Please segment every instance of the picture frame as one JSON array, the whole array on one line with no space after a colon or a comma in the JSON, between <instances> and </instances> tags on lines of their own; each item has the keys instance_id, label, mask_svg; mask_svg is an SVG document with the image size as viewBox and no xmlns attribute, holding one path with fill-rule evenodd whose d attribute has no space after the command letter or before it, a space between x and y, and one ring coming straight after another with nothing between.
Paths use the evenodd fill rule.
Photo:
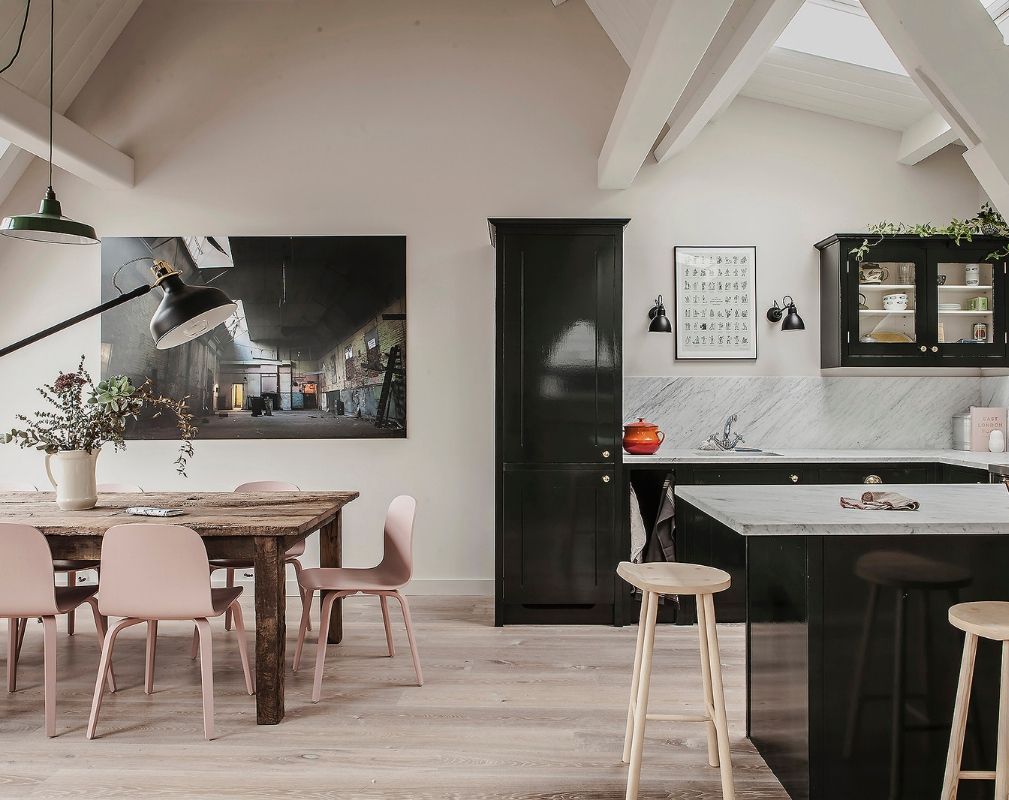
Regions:
<instances>
[{"instance_id":1,"label":"picture frame","mask_svg":"<svg viewBox=\"0 0 1009 800\"><path fill-rule=\"evenodd\" d=\"M674 251L674 284L675 358L679 360L753 360L757 359L756 246L675 246Z\"/></svg>"}]
</instances>

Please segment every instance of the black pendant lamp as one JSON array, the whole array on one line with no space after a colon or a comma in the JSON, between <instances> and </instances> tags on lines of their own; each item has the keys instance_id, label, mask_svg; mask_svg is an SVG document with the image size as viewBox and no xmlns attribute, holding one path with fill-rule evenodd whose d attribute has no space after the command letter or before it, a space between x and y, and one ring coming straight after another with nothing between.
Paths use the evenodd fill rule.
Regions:
<instances>
[{"instance_id":1,"label":"black pendant lamp","mask_svg":"<svg viewBox=\"0 0 1009 800\"><path fill-rule=\"evenodd\" d=\"M150 327L157 349L167 349L189 342L227 320L237 310L237 305L220 289L210 286L190 286L182 281L179 273L166 262L158 260L154 265L155 285L162 289L164 296L150 323Z\"/></svg>"},{"instance_id":2,"label":"black pendant lamp","mask_svg":"<svg viewBox=\"0 0 1009 800\"><path fill-rule=\"evenodd\" d=\"M649 322L649 332L655 332L672 333L672 328L671 323L666 314L661 295L656 298L654 306L649 311L650 324Z\"/></svg>"},{"instance_id":3,"label":"black pendant lamp","mask_svg":"<svg viewBox=\"0 0 1009 800\"><path fill-rule=\"evenodd\" d=\"M93 227L63 216L60 204L52 186L53 118L54 38L55 25L54 20L55 0L51 0L50 42L49 125L49 185L40 206L38 213L5 217L0 223L0 234L16 238L42 242L69 244L97 244L99 240Z\"/></svg>"}]
</instances>

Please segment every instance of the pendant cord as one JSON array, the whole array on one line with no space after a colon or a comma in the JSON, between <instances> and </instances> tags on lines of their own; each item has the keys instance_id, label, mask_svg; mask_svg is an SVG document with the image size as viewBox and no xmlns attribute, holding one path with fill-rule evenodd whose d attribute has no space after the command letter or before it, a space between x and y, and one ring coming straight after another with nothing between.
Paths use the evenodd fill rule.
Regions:
<instances>
[{"instance_id":1,"label":"pendant cord","mask_svg":"<svg viewBox=\"0 0 1009 800\"><path fill-rule=\"evenodd\" d=\"M31 0L26 0L26 8L15 51L6 65L0 68L0 73L7 71L14 63L20 53L26 29L29 16Z\"/></svg>"},{"instance_id":2,"label":"pendant cord","mask_svg":"<svg viewBox=\"0 0 1009 800\"><path fill-rule=\"evenodd\" d=\"M54 97L54 51L55 29L55 0L51 0L50 41L50 66L49 105L49 188L52 192L53 131L54 115L53 107Z\"/></svg>"}]
</instances>

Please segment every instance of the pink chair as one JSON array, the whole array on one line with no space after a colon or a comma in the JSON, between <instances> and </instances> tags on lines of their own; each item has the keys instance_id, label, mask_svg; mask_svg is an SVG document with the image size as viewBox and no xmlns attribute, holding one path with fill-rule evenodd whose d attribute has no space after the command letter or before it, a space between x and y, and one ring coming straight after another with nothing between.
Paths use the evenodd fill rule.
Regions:
<instances>
[{"instance_id":1,"label":"pink chair","mask_svg":"<svg viewBox=\"0 0 1009 800\"><path fill-rule=\"evenodd\" d=\"M116 638L124 628L148 622L145 693L152 693L157 622L161 620L193 620L196 624L200 642L205 737L209 740L214 738L213 668L211 631L208 618L220 616L229 608L233 610L242 665L248 694L254 694L241 607L238 601L243 587L213 589L210 585L205 544L196 532L184 526L140 523L114 526L103 536L101 590L98 605L102 615L124 618L106 633L86 737L93 740L101 706L106 675L111 668L111 657ZM158 569L137 569L142 564L156 564Z\"/></svg>"},{"instance_id":2,"label":"pink chair","mask_svg":"<svg viewBox=\"0 0 1009 800\"><path fill-rule=\"evenodd\" d=\"M18 654L23 636L22 620L31 617L41 617L43 626L45 721L46 736L56 736L56 617L86 602L91 605L100 641L104 634L104 624L94 597L97 586L56 586L51 551L43 534L36 528L23 524L0 523L0 617L8 618L7 673L7 691L15 692ZM110 670L107 676L110 690L115 691L114 678Z\"/></svg>"},{"instance_id":3,"label":"pink chair","mask_svg":"<svg viewBox=\"0 0 1009 800\"><path fill-rule=\"evenodd\" d=\"M244 483L235 488L235 492L249 493L258 492L283 492L300 491L298 486L289 482L267 480ZM235 571L239 569L244 570L253 569L253 561L246 559L210 559L211 573L220 569L226 569L226 587L233 587L235 582ZM300 585L300 577L303 567L299 559L305 552L306 542L303 540L287 550L285 554L285 563L292 565ZM225 617L225 630L231 630L231 615L230 610ZM302 592L302 602L305 603L304 592ZM193 658L195 658L195 638Z\"/></svg>"},{"instance_id":4,"label":"pink chair","mask_svg":"<svg viewBox=\"0 0 1009 800\"><path fill-rule=\"evenodd\" d=\"M294 658L293 671L299 670L308 623L309 611L315 590L323 593L322 614L316 662L312 700L316 703L320 700L329 625L333 603L338 599L356 594L379 595L384 620L389 656L395 655L388 605L388 597L395 597L401 606L418 685L423 685L423 677L407 601L399 590L410 580L412 573L412 543L416 501L413 497L402 495L393 499L387 511L384 533L384 557L377 567L366 569L338 568L310 568L302 571L299 580L304 593L303 613Z\"/></svg>"}]
</instances>

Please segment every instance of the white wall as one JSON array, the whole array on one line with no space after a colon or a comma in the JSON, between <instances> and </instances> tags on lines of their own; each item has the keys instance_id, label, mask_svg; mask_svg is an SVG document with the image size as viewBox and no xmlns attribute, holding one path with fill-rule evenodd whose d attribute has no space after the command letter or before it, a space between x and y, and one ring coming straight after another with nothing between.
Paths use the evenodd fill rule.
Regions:
<instances>
[{"instance_id":1,"label":"white wall","mask_svg":"<svg viewBox=\"0 0 1009 800\"><path fill-rule=\"evenodd\" d=\"M334 2L146 1L69 112L69 117L136 157L138 186L130 191L100 191L60 172L55 180L66 214L92 222L102 235L231 234L406 234L408 244L409 440L201 442L188 481L173 475L173 442L131 442L127 453L101 455L101 480L132 480L159 489L230 489L240 480L279 476L308 488L357 488L363 496L346 511L346 561L363 565L377 557L383 508L397 492L419 497L417 573L421 579L453 579L455 590L470 590L493 576L493 255L485 229L487 216L630 216L625 257L625 362L627 374L818 374L817 280L813 242L837 230L857 229L880 217L938 221L976 209L979 188L956 153L943 153L912 169L895 163L898 134L747 99L740 100L684 154L662 166L648 163L628 192L601 192L595 187L596 159L628 69L581 1L555 8L545 0ZM645 314L655 294L671 295L672 247L677 244L756 244L760 303L793 294L809 329L796 338L761 330L756 364L674 364L671 337L645 335ZM99 302L99 251L1 240L0 245L0 341L13 340ZM0 423L35 402L30 388L72 366L82 351L98 366L99 322L94 320L0 361ZM36 162L0 211L32 211L44 187L44 168ZM39 455L0 447L0 474L44 482Z\"/></svg>"}]
</instances>

